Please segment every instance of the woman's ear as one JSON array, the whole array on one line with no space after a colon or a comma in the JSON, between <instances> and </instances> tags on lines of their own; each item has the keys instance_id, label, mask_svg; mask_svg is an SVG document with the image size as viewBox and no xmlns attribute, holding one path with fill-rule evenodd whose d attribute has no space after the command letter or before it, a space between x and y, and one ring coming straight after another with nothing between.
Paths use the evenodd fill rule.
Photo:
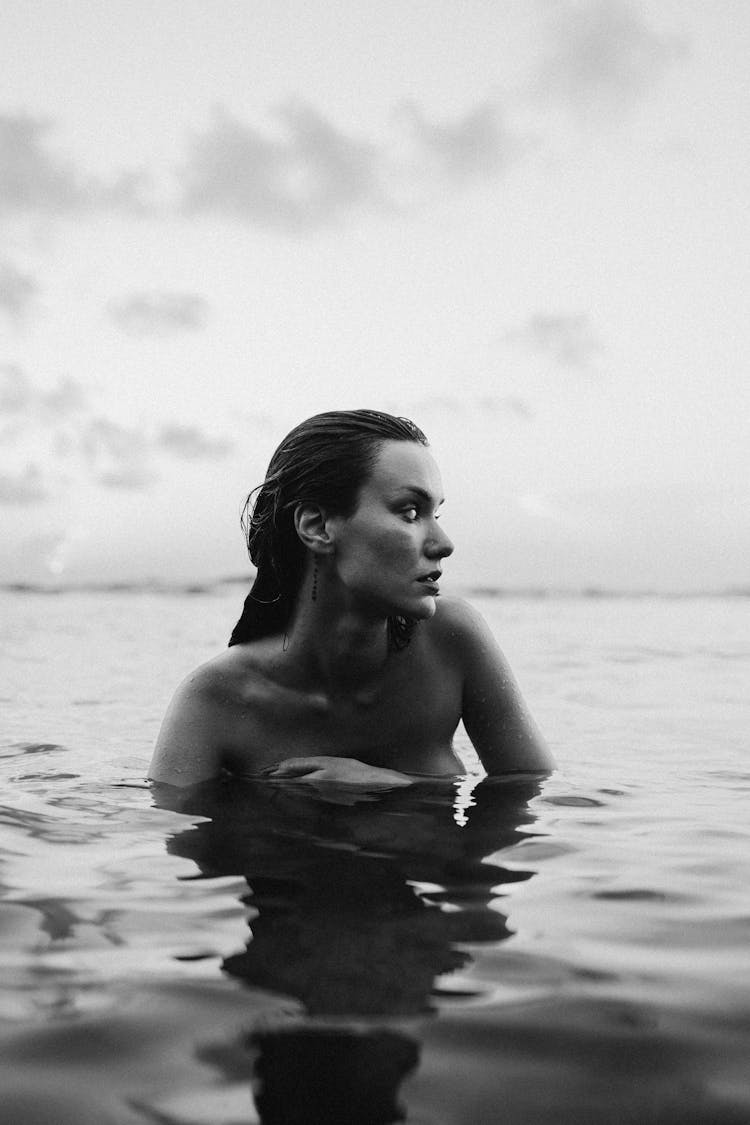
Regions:
<instances>
[{"instance_id":1,"label":"woman's ear","mask_svg":"<svg viewBox=\"0 0 750 1125\"><path fill-rule=\"evenodd\" d=\"M327 554L333 550L333 544L327 529L327 516L325 512L320 506L309 503L301 503L296 508L294 514L295 529L300 539L307 548L319 554Z\"/></svg>"}]
</instances>

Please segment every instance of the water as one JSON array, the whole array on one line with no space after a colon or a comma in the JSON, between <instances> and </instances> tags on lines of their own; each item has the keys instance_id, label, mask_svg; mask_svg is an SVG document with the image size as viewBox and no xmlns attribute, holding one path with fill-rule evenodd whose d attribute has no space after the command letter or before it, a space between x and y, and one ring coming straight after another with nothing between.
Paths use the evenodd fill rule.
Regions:
<instances>
[{"instance_id":1,"label":"water","mask_svg":"<svg viewBox=\"0 0 750 1125\"><path fill-rule=\"evenodd\" d=\"M351 805L261 784L199 794L191 812L157 808L142 781L161 714L178 679L222 646L241 602L240 588L227 586L201 592L4 593L0 829L0 1017L1 1121L10 1125L239 1125L245 1123L383 1122L402 1112L415 1125L750 1122L750 870L748 727L750 712L750 598L476 598L495 630L562 768L539 789L484 783L466 738L459 737L467 778Z\"/></svg>"}]
</instances>

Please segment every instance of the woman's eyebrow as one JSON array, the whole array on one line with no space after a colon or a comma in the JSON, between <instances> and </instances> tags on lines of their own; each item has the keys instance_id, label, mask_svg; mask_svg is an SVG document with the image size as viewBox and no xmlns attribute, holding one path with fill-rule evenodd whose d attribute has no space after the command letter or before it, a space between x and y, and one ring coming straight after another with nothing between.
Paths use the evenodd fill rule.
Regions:
<instances>
[{"instance_id":1,"label":"woman's eyebrow","mask_svg":"<svg viewBox=\"0 0 750 1125\"><path fill-rule=\"evenodd\" d=\"M399 492L410 493L417 496L421 499L430 504L434 503L437 508L444 502L444 498L435 499L429 492L420 486L412 485L404 485L399 487Z\"/></svg>"}]
</instances>

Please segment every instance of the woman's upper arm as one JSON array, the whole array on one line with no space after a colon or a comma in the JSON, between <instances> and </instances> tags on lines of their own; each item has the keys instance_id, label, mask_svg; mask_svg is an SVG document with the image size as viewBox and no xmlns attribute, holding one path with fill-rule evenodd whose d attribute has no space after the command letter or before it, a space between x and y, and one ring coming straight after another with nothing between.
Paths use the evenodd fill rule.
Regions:
<instances>
[{"instance_id":1,"label":"woman's upper arm","mask_svg":"<svg viewBox=\"0 0 750 1125\"><path fill-rule=\"evenodd\" d=\"M210 678L203 669L199 669L178 688L167 710L157 740L149 769L149 780L177 786L187 786L219 776L222 767L220 740L222 728L221 709L217 704L217 695Z\"/></svg>"},{"instance_id":2,"label":"woman's upper arm","mask_svg":"<svg viewBox=\"0 0 750 1125\"><path fill-rule=\"evenodd\" d=\"M515 679L491 631L479 613L466 603L456 603L453 610L463 667L463 704L462 719L468 735L485 769L491 774L520 771L545 771L554 769L554 760L526 707Z\"/></svg>"}]
</instances>

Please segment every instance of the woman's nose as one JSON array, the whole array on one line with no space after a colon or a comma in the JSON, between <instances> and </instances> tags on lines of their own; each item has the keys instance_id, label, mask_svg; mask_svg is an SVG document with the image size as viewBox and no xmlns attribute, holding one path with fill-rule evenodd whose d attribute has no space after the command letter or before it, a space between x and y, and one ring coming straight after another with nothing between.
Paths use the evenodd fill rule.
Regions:
<instances>
[{"instance_id":1,"label":"woman's nose","mask_svg":"<svg viewBox=\"0 0 750 1125\"><path fill-rule=\"evenodd\" d=\"M430 557L439 559L447 557L453 553L454 549L454 545L445 532L438 526L435 534L428 545L428 553Z\"/></svg>"}]
</instances>

